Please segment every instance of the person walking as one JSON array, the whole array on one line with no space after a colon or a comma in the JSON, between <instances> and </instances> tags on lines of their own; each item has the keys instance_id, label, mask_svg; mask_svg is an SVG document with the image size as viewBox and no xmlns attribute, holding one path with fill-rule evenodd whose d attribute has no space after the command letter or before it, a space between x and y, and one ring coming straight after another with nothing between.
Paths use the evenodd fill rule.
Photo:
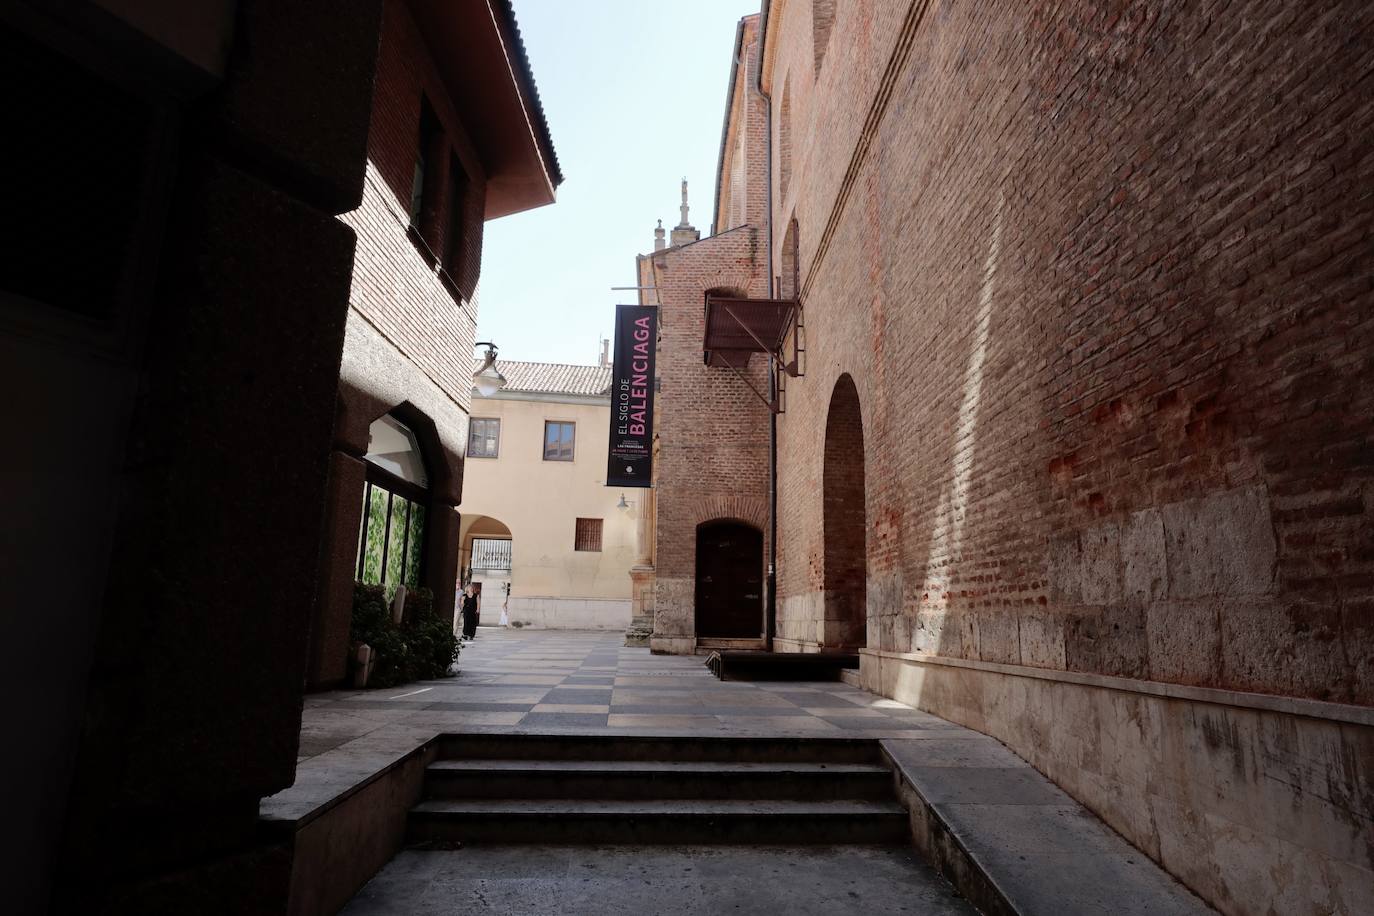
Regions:
<instances>
[{"instance_id":1,"label":"person walking","mask_svg":"<svg viewBox=\"0 0 1374 916\"><path fill-rule=\"evenodd\" d=\"M475 638L475 632L477 625L478 601L475 588L470 583L464 590L461 612L462 616L462 637L470 641Z\"/></svg>"}]
</instances>

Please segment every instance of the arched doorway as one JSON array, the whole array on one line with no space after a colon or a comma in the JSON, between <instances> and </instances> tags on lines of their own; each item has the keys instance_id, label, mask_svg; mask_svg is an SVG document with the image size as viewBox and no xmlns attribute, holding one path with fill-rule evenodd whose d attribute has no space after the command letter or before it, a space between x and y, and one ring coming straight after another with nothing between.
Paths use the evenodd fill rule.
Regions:
<instances>
[{"instance_id":1,"label":"arched doorway","mask_svg":"<svg viewBox=\"0 0 1374 916\"><path fill-rule=\"evenodd\" d=\"M356 568L357 581L385 585L390 596L400 584L412 589L422 584L426 557L427 510L430 499L427 467L416 436L410 427L388 413L373 422L369 431L369 447L365 457L367 466Z\"/></svg>"},{"instance_id":2,"label":"arched doorway","mask_svg":"<svg viewBox=\"0 0 1374 916\"><path fill-rule=\"evenodd\" d=\"M826 427L823 475L823 538L825 615L822 642L826 648L858 648L866 645L867 615L866 591L867 573L864 440L858 392L851 376L844 374L837 381L831 398Z\"/></svg>"},{"instance_id":3,"label":"arched doorway","mask_svg":"<svg viewBox=\"0 0 1374 916\"><path fill-rule=\"evenodd\" d=\"M498 519L484 515L464 516L462 523L460 557L461 585L476 584L487 606L499 607L510 593L513 577L513 538L510 528Z\"/></svg>"},{"instance_id":4,"label":"arched doorway","mask_svg":"<svg viewBox=\"0 0 1374 916\"><path fill-rule=\"evenodd\" d=\"M763 557L763 536L760 529L735 520L717 520L698 525L696 540L695 630L697 638L760 638L762 631Z\"/></svg>"}]
</instances>

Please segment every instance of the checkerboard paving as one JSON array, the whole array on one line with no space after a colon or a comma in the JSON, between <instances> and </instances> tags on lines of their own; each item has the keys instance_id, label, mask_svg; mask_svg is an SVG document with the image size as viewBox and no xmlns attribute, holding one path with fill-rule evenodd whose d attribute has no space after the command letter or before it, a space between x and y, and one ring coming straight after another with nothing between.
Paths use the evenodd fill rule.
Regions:
<instances>
[{"instance_id":1,"label":"checkerboard paving","mask_svg":"<svg viewBox=\"0 0 1374 916\"><path fill-rule=\"evenodd\" d=\"M854 735L872 737L936 737L958 727L941 719L838 682L719 681L705 668L703 656L652 656L646 648L622 646L622 633L481 628L475 641L464 645L457 676L382 690L342 690L308 696L303 722L300 759L311 758L390 723L457 732L472 728L510 727L512 731L585 732L606 731L714 735Z\"/></svg>"}]
</instances>

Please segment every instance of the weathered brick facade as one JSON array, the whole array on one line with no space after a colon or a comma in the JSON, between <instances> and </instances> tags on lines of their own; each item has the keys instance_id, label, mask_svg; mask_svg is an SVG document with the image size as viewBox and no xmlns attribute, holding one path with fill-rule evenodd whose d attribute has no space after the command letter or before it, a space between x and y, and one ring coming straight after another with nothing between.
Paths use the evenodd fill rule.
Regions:
<instances>
[{"instance_id":1,"label":"weathered brick facade","mask_svg":"<svg viewBox=\"0 0 1374 916\"><path fill-rule=\"evenodd\" d=\"M804 377L789 381L779 440L779 650L862 646L864 685L1000 737L1222 911L1355 912L1374 893L1373 810L1374 706L1374 250L1371 246L1374 107L1363 88L1374 69L1374 11L1353 0L1310 9L1288 3L988 2L790 0L765 4L762 89L771 97L772 212L749 230L771 240L781 294L799 293L806 321ZM710 395L714 370L702 370L699 322L691 339L663 337L663 364L697 362L696 391ZM710 486L695 476L712 443L660 465L661 490ZM729 128L722 146L721 223L735 223L741 181ZM690 531L659 510L660 572ZM684 434L666 372L660 431L665 445ZM736 87L732 110L748 104L747 88ZM707 399L701 416L730 414Z\"/></svg>"},{"instance_id":2,"label":"weathered brick facade","mask_svg":"<svg viewBox=\"0 0 1374 916\"><path fill-rule=\"evenodd\" d=\"M429 481L422 583L434 591L436 607L449 614L454 606L458 566L462 473L467 435L483 224L488 208L489 176L469 125L463 122L439 66L453 63L438 59L411 6L403 0L388 0L384 5L368 138L366 175L360 207L341 217L358 235L330 467L330 529L321 553L325 576L312 637L309 682L312 687L336 686L346 677L348 644L370 426L383 415L393 413L416 433L424 454ZM412 221L412 198L417 159L423 152L424 178L418 213Z\"/></svg>"},{"instance_id":3,"label":"weathered brick facade","mask_svg":"<svg viewBox=\"0 0 1374 916\"><path fill-rule=\"evenodd\" d=\"M641 285L659 287L660 339L657 370L660 381L656 402L657 439L654 630L650 645L656 651L691 652L695 647L696 528L704 522L725 518L743 521L765 532L767 524L767 408L741 379L727 369L706 368L701 357L705 292L716 289L761 296L766 292L763 267L764 242L756 228L744 226L683 247L667 249L641 259ZM755 358L746 372L753 384L766 391L766 372Z\"/></svg>"},{"instance_id":4,"label":"weathered brick facade","mask_svg":"<svg viewBox=\"0 0 1374 916\"><path fill-rule=\"evenodd\" d=\"M768 556L768 407L749 386L767 392L767 373L763 358L753 357L743 373L748 383L727 368L709 368L703 363L704 295L712 290L750 296L767 295L766 234L758 227L765 215L766 105L749 87L754 85L758 60L757 15L742 20L736 38L731 98L722 138L721 166L714 209L715 236L680 244L696 235L673 229L674 246L637 258L641 301L660 305L656 408L657 451L653 527L653 632L649 644L657 652L691 653L699 646L696 624L697 528L705 522L726 519L741 521L764 533L764 558ZM760 599L758 637L763 635L763 603Z\"/></svg>"},{"instance_id":5,"label":"weathered brick facade","mask_svg":"<svg viewBox=\"0 0 1374 916\"><path fill-rule=\"evenodd\" d=\"M791 612L823 585L818 440L837 376L852 373L864 408L870 520L871 646L1347 701L1374 703L1373 634L1365 624L1374 577L1371 506L1369 266L1368 101L1347 86L1371 67L1369 43L1349 39L1369 24L1361 7L1311 20L1280 4L1251 4L1243 23L1209 3L1161 14L1138 4L982 5L978 11L916 4L909 48L894 47L908 3L843 4L819 82L808 69L812 28L807 4L791 4L770 29L773 86L791 94L799 181L775 202L778 223L797 218L810 359L805 380L793 384L782 430L783 586ZM890 91L865 133L860 104ZM1231 522L1226 540L1208 534Z\"/></svg>"}]
</instances>

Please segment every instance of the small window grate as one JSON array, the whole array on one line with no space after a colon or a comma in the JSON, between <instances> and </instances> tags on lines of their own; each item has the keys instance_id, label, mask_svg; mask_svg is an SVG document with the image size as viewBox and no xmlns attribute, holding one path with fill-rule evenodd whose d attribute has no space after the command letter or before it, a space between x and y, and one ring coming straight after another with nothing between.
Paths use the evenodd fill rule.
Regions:
<instances>
[{"instance_id":1,"label":"small window grate","mask_svg":"<svg viewBox=\"0 0 1374 916\"><path fill-rule=\"evenodd\" d=\"M602 550L602 541L603 519L577 518L575 528L575 550L599 552Z\"/></svg>"}]
</instances>

